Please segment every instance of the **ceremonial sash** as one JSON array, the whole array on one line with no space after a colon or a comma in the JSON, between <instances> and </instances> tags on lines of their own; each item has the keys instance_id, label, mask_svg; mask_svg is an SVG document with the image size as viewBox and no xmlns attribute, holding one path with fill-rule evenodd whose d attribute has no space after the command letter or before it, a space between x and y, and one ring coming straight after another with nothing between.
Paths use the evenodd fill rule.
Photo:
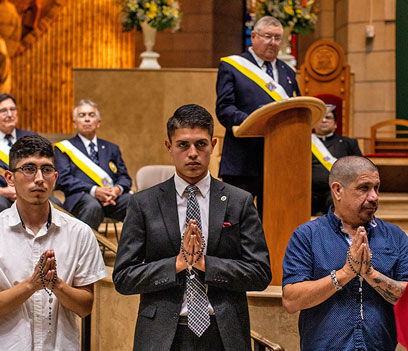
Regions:
<instances>
[{"instance_id":1,"label":"ceremonial sash","mask_svg":"<svg viewBox=\"0 0 408 351\"><path fill-rule=\"evenodd\" d=\"M75 165L82 171L91 179L101 187L106 186L113 186L113 181L109 175L106 171L96 164L81 151L73 145L68 140L64 140L55 144L55 146L68 156Z\"/></svg>"},{"instance_id":2,"label":"ceremonial sash","mask_svg":"<svg viewBox=\"0 0 408 351\"><path fill-rule=\"evenodd\" d=\"M230 56L221 58L221 61L225 62L231 65L248 78L250 79L258 85L275 101L289 98L285 91L283 87L270 76L260 68L256 65L251 62L247 59L241 56L235 55Z\"/></svg>"},{"instance_id":3,"label":"ceremonial sash","mask_svg":"<svg viewBox=\"0 0 408 351\"><path fill-rule=\"evenodd\" d=\"M330 173L331 168L336 160L337 160L329 151L326 147L317 136L313 133L312 134L312 152L315 156Z\"/></svg>"},{"instance_id":4,"label":"ceremonial sash","mask_svg":"<svg viewBox=\"0 0 408 351\"><path fill-rule=\"evenodd\" d=\"M0 160L4 162L7 165L9 165L9 152L3 149L0 149Z\"/></svg>"}]
</instances>

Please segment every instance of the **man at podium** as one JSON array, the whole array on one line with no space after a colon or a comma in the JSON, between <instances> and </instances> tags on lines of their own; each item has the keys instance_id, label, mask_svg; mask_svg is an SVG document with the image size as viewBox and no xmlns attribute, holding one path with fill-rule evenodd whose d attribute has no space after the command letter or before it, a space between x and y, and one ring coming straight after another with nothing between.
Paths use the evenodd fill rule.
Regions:
<instances>
[{"instance_id":1,"label":"man at podium","mask_svg":"<svg viewBox=\"0 0 408 351\"><path fill-rule=\"evenodd\" d=\"M262 215L263 179L263 138L235 138L232 131L232 126L239 126L253 111L266 104L293 96L294 92L298 95L300 94L294 71L291 67L277 58L282 43L283 29L281 24L276 18L265 16L258 20L251 34L252 44L245 53L222 58L218 72L217 85L216 115L220 122L226 129L221 159L219 176L226 182L249 191L257 200L258 211Z\"/></svg>"}]
</instances>

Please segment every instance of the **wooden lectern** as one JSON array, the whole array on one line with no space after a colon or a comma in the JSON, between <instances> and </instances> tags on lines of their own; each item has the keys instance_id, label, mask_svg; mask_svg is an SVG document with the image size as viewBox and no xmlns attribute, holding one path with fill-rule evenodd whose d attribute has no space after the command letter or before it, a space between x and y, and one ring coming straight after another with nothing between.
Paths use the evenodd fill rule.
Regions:
<instances>
[{"instance_id":1,"label":"wooden lectern","mask_svg":"<svg viewBox=\"0 0 408 351\"><path fill-rule=\"evenodd\" d=\"M313 125L324 116L326 109L325 104L319 99L311 97L296 97L268 104L253 112L240 126L234 127L233 132L236 137L264 137L264 189L263 224L270 255L272 274L272 285L281 285L282 279L282 263L286 247L292 233L298 226L310 220L311 214L311 130Z\"/></svg>"}]
</instances>

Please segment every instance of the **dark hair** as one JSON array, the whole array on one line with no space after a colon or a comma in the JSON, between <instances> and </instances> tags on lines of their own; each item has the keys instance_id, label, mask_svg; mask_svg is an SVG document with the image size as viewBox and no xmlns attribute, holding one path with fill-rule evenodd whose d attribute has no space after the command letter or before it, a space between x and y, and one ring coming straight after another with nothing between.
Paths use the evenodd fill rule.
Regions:
<instances>
[{"instance_id":1,"label":"dark hair","mask_svg":"<svg viewBox=\"0 0 408 351\"><path fill-rule=\"evenodd\" d=\"M175 111L172 117L170 117L167 123L167 134L170 142L171 142L171 138L175 133L175 129L186 128L191 128L198 127L207 130L211 138L213 137L214 127L214 122L212 117L210 113L204 108L198 105L194 104L188 104L180 107Z\"/></svg>"},{"instance_id":2,"label":"dark hair","mask_svg":"<svg viewBox=\"0 0 408 351\"><path fill-rule=\"evenodd\" d=\"M16 101L14 97L8 94L4 93L5 94L0 94L0 102L2 102L8 99L10 99L15 103L13 104L17 105Z\"/></svg>"},{"instance_id":3,"label":"dark hair","mask_svg":"<svg viewBox=\"0 0 408 351\"><path fill-rule=\"evenodd\" d=\"M335 109L334 108L331 112L333 115L335 122L337 119L337 114Z\"/></svg>"},{"instance_id":4,"label":"dark hair","mask_svg":"<svg viewBox=\"0 0 408 351\"><path fill-rule=\"evenodd\" d=\"M51 158L54 164L55 157L54 150L52 145L50 141L43 137L38 135L29 135L21 138L16 141L12 146L10 150L9 157L9 168L13 170L21 159L26 158L31 156L35 156Z\"/></svg>"},{"instance_id":5,"label":"dark hair","mask_svg":"<svg viewBox=\"0 0 408 351\"><path fill-rule=\"evenodd\" d=\"M357 177L361 172L365 171L369 171L374 172L378 170L373 162L367 158L359 156L346 156L338 159L333 165L329 175L329 182L330 186L333 182L340 182L344 187L348 187Z\"/></svg>"}]
</instances>

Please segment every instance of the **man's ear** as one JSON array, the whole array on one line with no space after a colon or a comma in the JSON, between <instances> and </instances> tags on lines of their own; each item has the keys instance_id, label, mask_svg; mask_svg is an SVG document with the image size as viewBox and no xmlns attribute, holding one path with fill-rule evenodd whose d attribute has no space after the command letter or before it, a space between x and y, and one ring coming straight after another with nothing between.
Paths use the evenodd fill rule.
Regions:
<instances>
[{"instance_id":1,"label":"man's ear","mask_svg":"<svg viewBox=\"0 0 408 351\"><path fill-rule=\"evenodd\" d=\"M11 171L7 170L6 169L4 176L5 179L8 185L9 186L14 187L13 174Z\"/></svg>"},{"instance_id":2,"label":"man's ear","mask_svg":"<svg viewBox=\"0 0 408 351\"><path fill-rule=\"evenodd\" d=\"M340 200L342 196L343 190L343 186L341 183L337 182L333 182L330 186L332 195L333 196L333 200L340 201Z\"/></svg>"},{"instance_id":3,"label":"man's ear","mask_svg":"<svg viewBox=\"0 0 408 351\"><path fill-rule=\"evenodd\" d=\"M214 150L214 148L217 143L217 138L213 138L211 142L212 147Z\"/></svg>"},{"instance_id":4,"label":"man's ear","mask_svg":"<svg viewBox=\"0 0 408 351\"><path fill-rule=\"evenodd\" d=\"M165 145L167 149L168 152L171 153L170 149L171 147L171 142L170 141L166 139L165 141Z\"/></svg>"}]
</instances>

